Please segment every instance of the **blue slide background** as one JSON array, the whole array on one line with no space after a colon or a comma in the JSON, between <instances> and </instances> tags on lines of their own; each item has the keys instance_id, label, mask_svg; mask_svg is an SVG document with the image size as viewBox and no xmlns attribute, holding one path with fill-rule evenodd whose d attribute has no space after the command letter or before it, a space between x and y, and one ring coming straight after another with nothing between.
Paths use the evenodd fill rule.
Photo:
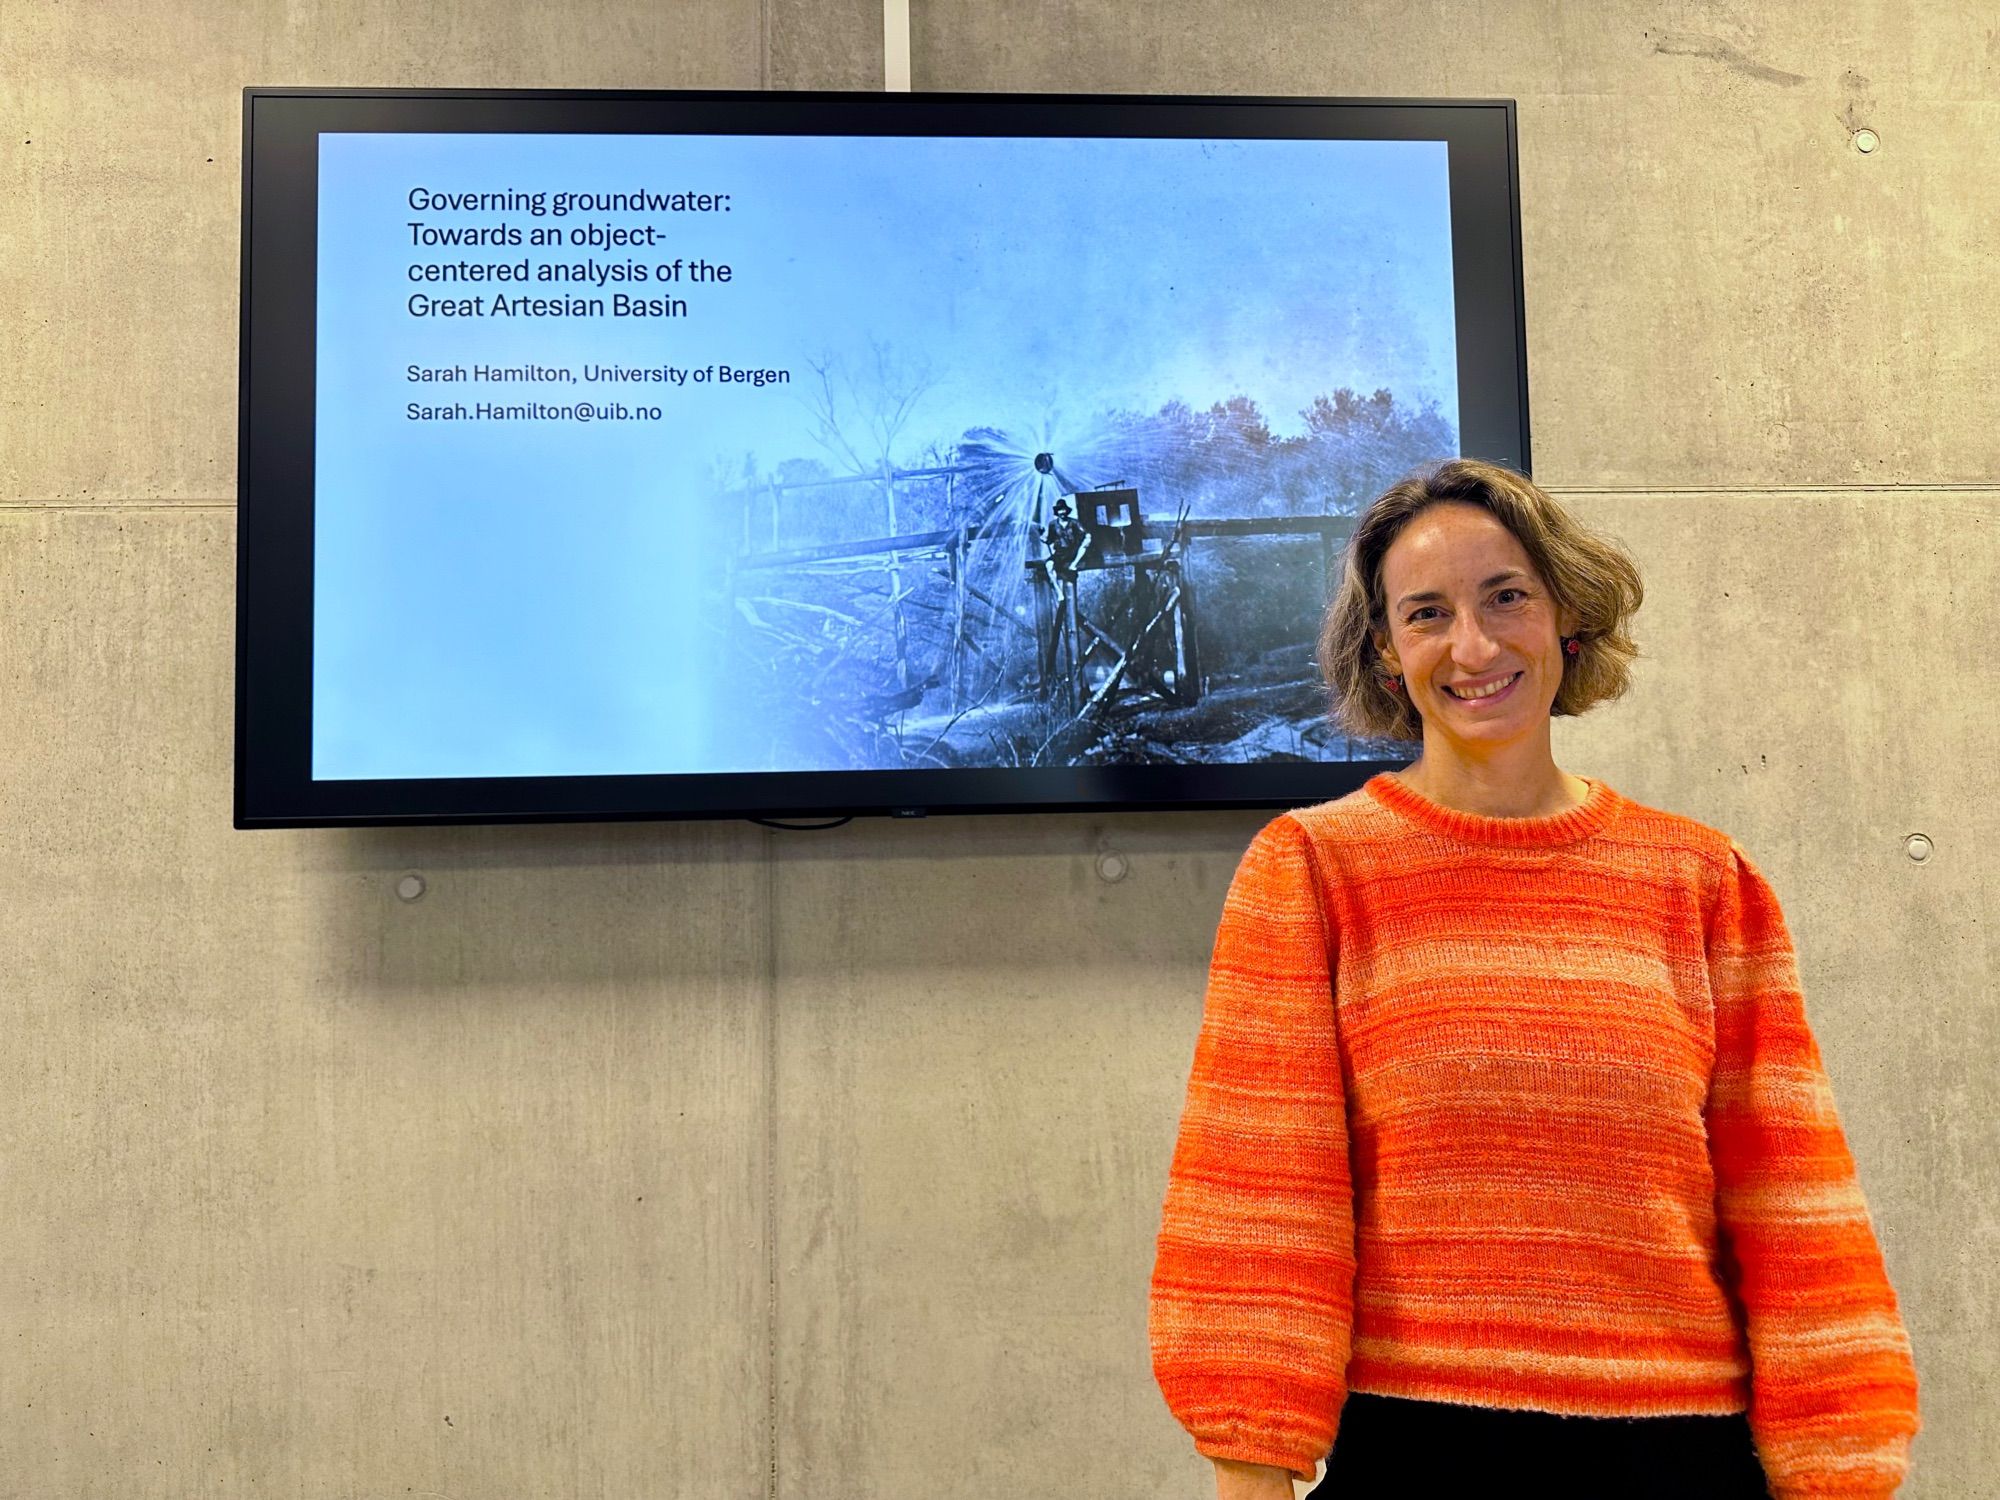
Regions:
<instances>
[{"instance_id":1,"label":"blue slide background","mask_svg":"<svg viewBox=\"0 0 2000 1500\"><path fill-rule=\"evenodd\" d=\"M732 692L709 645L729 626L715 592L726 554L742 540L712 503L720 473L825 453L799 382L815 358L859 364L878 348L935 372L906 428L911 452L982 426L1043 431L1054 417L1250 395L1279 437L1301 431L1300 409L1334 387L1392 390L1399 405L1431 403L1458 430L1446 147L1442 142L1234 141L327 134L320 149L312 772L317 779L659 773L753 768L727 753ZM733 281L714 286L413 285L406 268L428 261L579 260L703 258L732 266ZM648 364L788 367L792 386L418 386L405 366ZM631 190L728 192L727 214L546 216L412 211L409 191ZM684 318L417 318L404 304L415 290L437 295L682 296ZM661 250L414 248L411 220L440 225L660 224ZM418 422L406 418L406 402L576 402L661 404L660 422Z\"/></svg>"}]
</instances>

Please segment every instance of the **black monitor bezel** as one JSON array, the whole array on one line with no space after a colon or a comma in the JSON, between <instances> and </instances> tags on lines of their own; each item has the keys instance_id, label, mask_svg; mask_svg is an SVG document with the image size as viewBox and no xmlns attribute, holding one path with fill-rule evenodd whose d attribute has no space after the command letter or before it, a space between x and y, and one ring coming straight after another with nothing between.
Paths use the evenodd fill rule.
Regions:
<instances>
[{"instance_id":1,"label":"black monitor bezel","mask_svg":"<svg viewBox=\"0 0 2000 1500\"><path fill-rule=\"evenodd\" d=\"M1339 795L1406 757L1323 763L313 781L310 774L314 370L318 137L323 131L1126 136L1447 140L1449 146L1462 451L1531 473L1515 101L1507 99L1434 100L1132 95L301 88L245 88L240 322L235 821L236 828L687 819L889 816L960 813L1296 807Z\"/></svg>"}]
</instances>

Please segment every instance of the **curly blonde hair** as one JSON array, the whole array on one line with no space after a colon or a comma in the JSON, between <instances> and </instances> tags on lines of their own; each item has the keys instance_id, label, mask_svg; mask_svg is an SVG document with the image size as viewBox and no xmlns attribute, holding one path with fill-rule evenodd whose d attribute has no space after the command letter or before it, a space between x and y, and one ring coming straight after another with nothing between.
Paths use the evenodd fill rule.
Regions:
<instances>
[{"instance_id":1,"label":"curly blonde hair","mask_svg":"<svg viewBox=\"0 0 2000 1500\"><path fill-rule=\"evenodd\" d=\"M1407 697L1385 687L1387 672L1373 641L1374 633L1391 636L1380 570L1385 554L1407 524L1426 509L1449 501L1485 507L1517 538L1558 606L1579 618L1580 655L1570 659L1551 709L1552 716L1579 714L1624 694L1630 685L1630 666L1640 653L1627 628L1644 599L1637 566L1619 544L1586 528L1564 507L1522 475L1500 465L1460 457L1424 465L1390 487L1366 508L1349 539L1340 585L1327 610L1317 642L1317 658L1335 724L1350 737L1422 741L1422 718Z\"/></svg>"}]
</instances>

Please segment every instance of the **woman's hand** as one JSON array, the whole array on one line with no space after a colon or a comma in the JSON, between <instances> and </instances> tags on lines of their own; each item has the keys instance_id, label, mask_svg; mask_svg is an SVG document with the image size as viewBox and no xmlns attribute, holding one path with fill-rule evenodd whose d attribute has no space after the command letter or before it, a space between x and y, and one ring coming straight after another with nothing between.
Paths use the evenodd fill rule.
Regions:
<instances>
[{"instance_id":1,"label":"woman's hand","mask_svg":"<svg viewBox=\"0 0 2000 1500\"><path fill-rule=\"evenodd\" d=\"M1254 1464L1225 1459L1212 1459L1216 1472L1218 1500L1295 1500L1290 1470L1281 1467Z\"/></svg>"}]
</instances>

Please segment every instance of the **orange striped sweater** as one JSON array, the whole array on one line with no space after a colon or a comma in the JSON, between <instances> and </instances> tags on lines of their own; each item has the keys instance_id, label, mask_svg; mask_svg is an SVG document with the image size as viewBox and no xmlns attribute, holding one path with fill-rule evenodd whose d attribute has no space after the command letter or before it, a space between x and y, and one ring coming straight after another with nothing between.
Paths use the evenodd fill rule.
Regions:
<instances>
[{"instance_id":1,"label":"orange striped sweater","mask_svg":"<svg viewBox=\"0 0 2000 1500\"><path fill-rule=\"evenodd\" d=\"M1728 834L1628 800L1595 779L1583 804L1551 816L1500 819L1449 810L1383 773L1350 795L1272 820L1245 854L1224 903L1162 1217L1149 1299L1152 1368L1169 1408L1203 1455L1285 1467L1307 1481L1332 1445L1347 1391L1587 1416L1747 1412L1774 1496L1890 1497L1905 1475L1918 1418L1913 1357L1805 1011L1789 933L1771 886Z\"/></svg>"}]
</instances>

